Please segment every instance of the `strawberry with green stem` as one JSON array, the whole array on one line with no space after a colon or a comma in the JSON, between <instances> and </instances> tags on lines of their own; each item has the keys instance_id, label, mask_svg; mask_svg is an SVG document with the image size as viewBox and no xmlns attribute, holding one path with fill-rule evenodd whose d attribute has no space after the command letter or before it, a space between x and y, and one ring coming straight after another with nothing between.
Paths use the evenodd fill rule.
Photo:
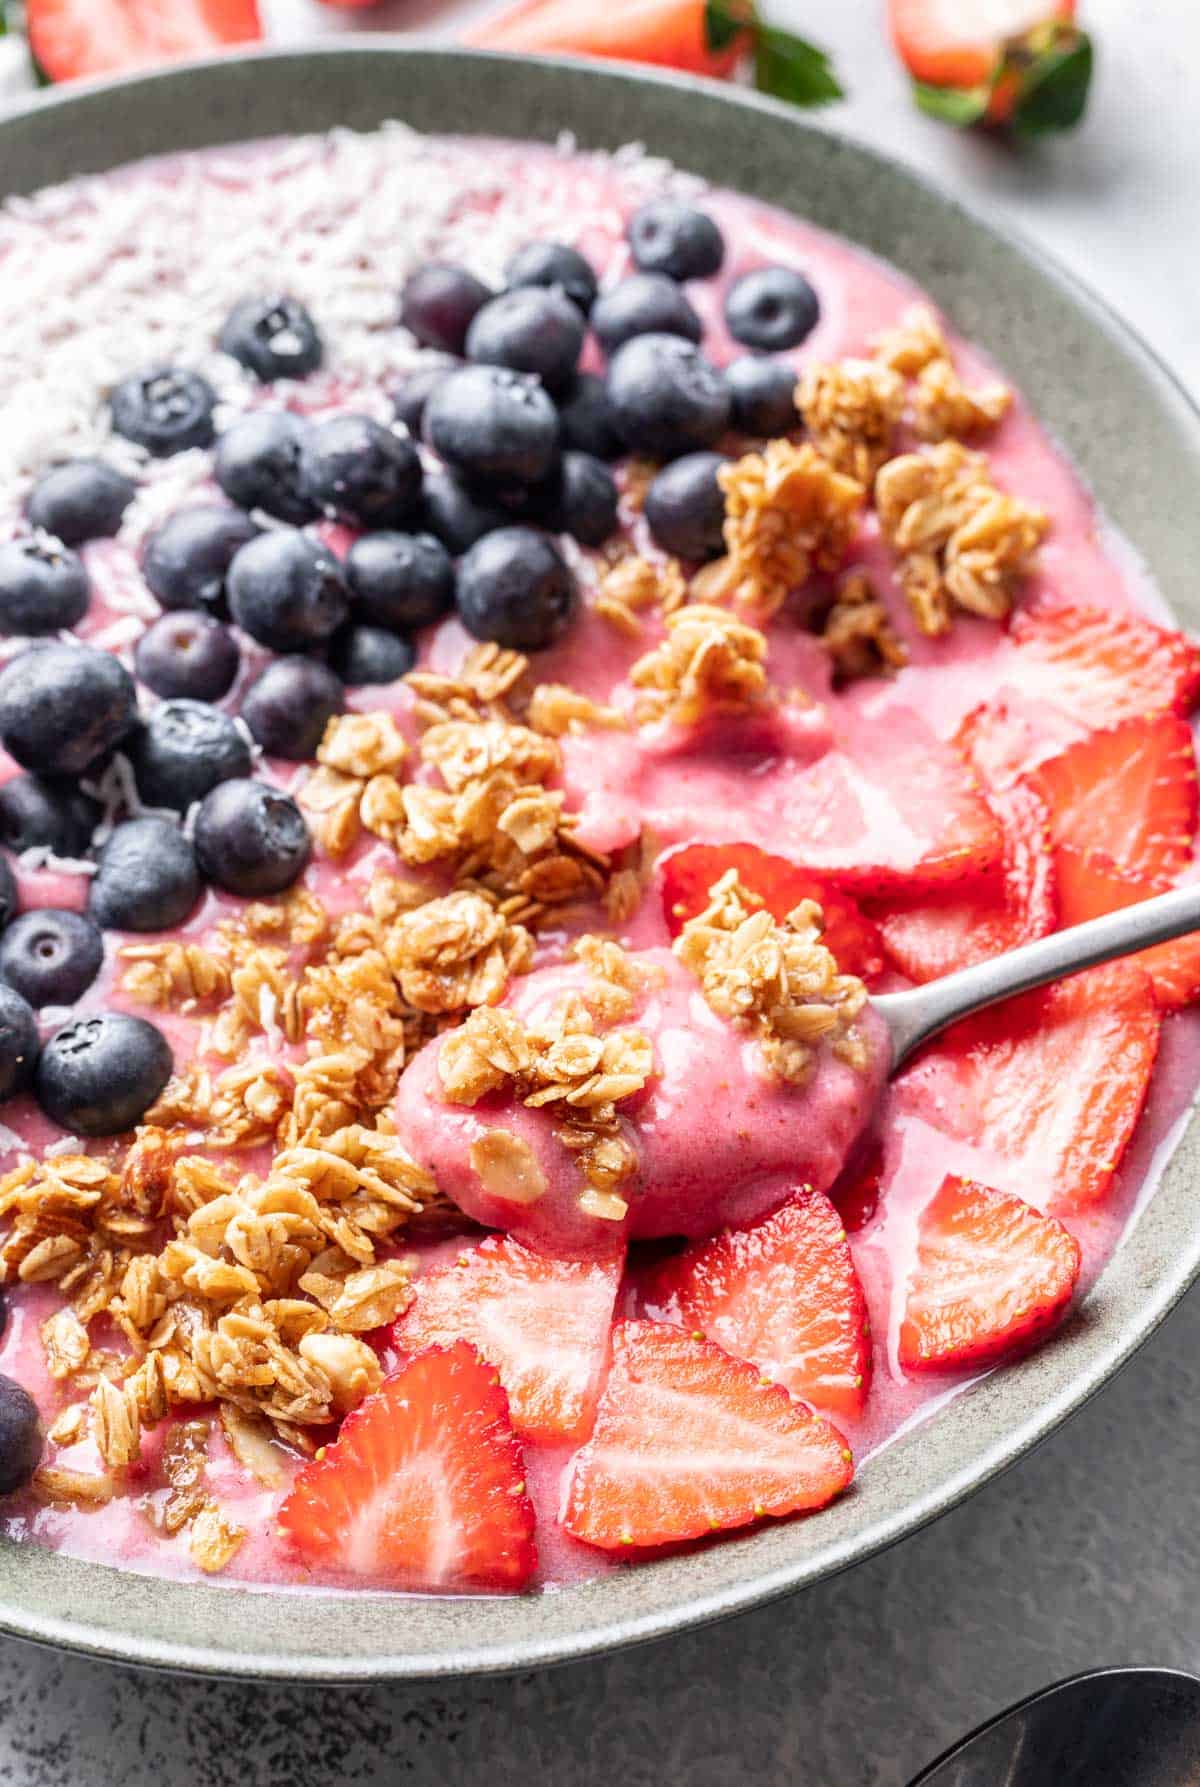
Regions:
<instances>
[{"instance_id":1,"label":"strawberry with green stem","mask_svg":"<svg viewBox=\"0 0 1200 1787\"><path fill-rule=\"evenodd\" d=\"M1019 135L1035 136L1077 125L1085 109L1093 65L1093 43L1076 22L1077 0L889 0L889 22L894 45L913 79L916 102L926 113L956 125L1009 126Z\"/></svg>"}]
</instances>

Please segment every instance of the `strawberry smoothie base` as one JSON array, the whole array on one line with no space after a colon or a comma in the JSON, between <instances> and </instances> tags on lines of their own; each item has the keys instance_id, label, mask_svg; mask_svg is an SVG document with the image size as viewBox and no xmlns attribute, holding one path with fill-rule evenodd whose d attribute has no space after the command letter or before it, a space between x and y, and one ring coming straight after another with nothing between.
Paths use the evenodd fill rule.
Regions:
<instances>
[{"instance_id":1,"label":"strawberry smoothie base","mask_svg":"<svg viewBox=\"0 0 1200 1787\"><path fill-rule=\"evenodd\" d=\"M579 1135L562 1141L562 1103L531 1103L524 1069L461 1098L446 1090L450 1025L410 1049L394 1099L398 1140L464 1220L396 1228L378 1257L411 1259L416 1304L366 1335L386 1382L345 1418L356 1447L385 1448L407 1360L444 1345L448 1390L515 1445L537 1528L510 1533L504 1572L447 1567L442 1587L564 1587L714 1529L821 1505L857 1472L886 1471L888 1444L918 1421L954 1418L953 1398L983 1370L1036 1337L1091 1285L1152 1191L1189 1112L1200 1072L1199 969L1185 942L1005 1007L937 1042L889 1084L886 1038L868 1003L847 1018L853 1051L817 1039L792 1078L771 1068L759 1029L733 1019L682 950L727 866L745 893L730 926L763 912L764 948L809 940L787 914L816 899L838 971L872 990L902 987L1193 875L1196 779L1186 718L1200 670L1129 549L1110 534L1067 460L1016 394L971 440L996 487L1049 518L1010 589L1012 617L955 606L950 625L924 628L881 492L858 507L835 564L817 563L780 605L735 643L747 686L689 707L668 675L689 608L648 605L617 625L604 604L618 550L562 544L582 600L571 627L531 659L533 679L583 697L586 717L556 734L553 772L576 859L630 868L634 895L606 909L603 888L533 922L531 953L486 1005L525 1037L589 994L579 937L616 938L631 981L617 1017L599 1024L595 1058L617 1025L650 1060L603 1133L629 1156L611 1187L580 1197ZM514 251L539 238L574 242L606 291L631 271L627 218L664 193L700 207L725 238L724 266L686 286L716 366L743 354L722 309L734 281L762 265L801 270L820 298L819 320L784 357L796 371L867 359L923 299L897 271L777 210L703 185L631 149L610 157L537 146L418 138L398 128L170 158L11 204L0 217L7 300L0 332L0 538L22 534L28 485L49 462L99 455L128 471L138 488L115 536L82 545L92 598L74 636L123 660L161 609L138 568L145 539L181 506L221 500L206 449L150 459L108 431L106 393L140 365L178 360L211 379L220 429L273 401L310 420L354 410L390 423L396 381L443 360L396 323L396 292L423 262L460 262L493 287ZM318 1430L324 1463L268 1433L253 1470L216 1419L204 1444L204 1493L241 1535L224 1569L208 1578L163 1514L176 1490L163 1472L171 1424L210 1403L144 1425L138 1457L92 1505L22 1489L0 1504L3 1534L129 1570L275 1590L373 1592L373 1528L323 1558L315 1535L337 1467L333 1425ZM630 1465L647 1524L630 1538L614 1464L683 1383L703 1385L679 1436L703 1479L729 1422L746 1419L763 1453L726 1505L661 1506L653 1464ZM223 316L248 291L292 290L322 323L325 364L266 388L213 346ZM452 773L420 757L434 681L458 679L474 641L453 614L419 634L418 681L348 688L347 713L387 717L416 787L439 790ZM335 924L369 910L373 890L400 873L437 899L456 885L435 855L415 865L367 826L343 849L316 849L299 885ZM64 1303L58 1286L9 1276L0 1370L29 1390L51 1430L72 1389L49 1369L41 1329ZM108 931L102 972L72 1010L147 1012L127 981L128 949L168 940L208 948L245 902L210 886L186 922L152 938ZM524 1253L473 1254L486 1227L563 1264L557 1289L532 1273L532 1306L578 1331L540 1359L519 1300L506 1327L503 1284ZM762 1299L813 1299L818 1278L837 1356L820 1406ZM280 997L260 998L239 1059L295 1075L306 1056L285 1005L310 956L290 941ZM820 623L857 576L885 617L893 660L860 674ZM110 1160L110 1143L72 1140L25 1095L0 1112L4 1169L82 1151ZM15 861L21 910L85 908L92 867L33 850ZM228 1070L203 1001L180 999L151 1010L181 1073ZM667 562L642 513L637 455L620 461L619 546L653 568ZM972 1304L1013 1259L1040 1270L1029 1307L1005 1310L982 1337ZM948 331L937 354L967 391L996 389L997 369ZM190 1131L184 1141L233 1174L270 1175L273 1143L225 1149ZM492 1320L531 1378L475 1379ZM87 1422L52 1453L63 1472L107 1475ZM254 773L305 799L315 767L255 751ZM271 654L241 634L241 671L220 707L231 715ZM958 1303L932 1311L910 1289L922 1272L955 1274ZM1150 823L1143 796L1169 775L1182 791L1167 821ZM892 454L939 451L905 413L895 417ZM109 819L131 803L118 762L95 791ZM473 1317L442 1286L460 1269L480 1277ZM341 560L358 532L329 517L312 526ZM129 1342L101 1315L90 1344L119 1357ZM720 444L731 464L763 444L731 432ZM1103 785L1117 805L1089 823L1088 789ZM815 1490L789 1493L807 1444ZM687 896L688 850L713 847ZM580 365L602 373L606 359L590 336ZM712 1242L728 1224L760 1239ZM41 1010L44 1037L70 1013Z\"/></svg>"}]
</instances>

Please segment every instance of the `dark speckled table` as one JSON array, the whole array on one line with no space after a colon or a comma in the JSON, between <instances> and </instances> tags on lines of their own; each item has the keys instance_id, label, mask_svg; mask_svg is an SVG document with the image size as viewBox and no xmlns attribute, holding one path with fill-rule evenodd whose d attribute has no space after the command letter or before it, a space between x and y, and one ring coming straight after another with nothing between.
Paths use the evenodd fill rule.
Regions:
<instances>
[{"instance_id":1,"label":"dark speckled table","mask_svg":"<svg viewBox=\"0 0 1200 1787\"><path fill-rule=\"evenodd\" d=\"M977 1719L1053 1678L1096 1663L1141 1661L1200 1668L1200 1418L1200 1292L1194 1293L1124 1374L1037 1454L940 1523L887 1554L806 1595L707 1631L584 1666L449 1689L268 1689L135 1674L0 1641L0 1787L356 1787L360 1783L565 1787L731 1787L901 1787L916 1768ZM915 114L879 40L880 0L787 0L771 9L835 49L855 97L830 120L924 168L1047 244L1105 292L1200 392L1200 182L1193 153L1200 88L1200 22L1191 0L1085 0L1104 52L1089 125L1073 140L1015 162L987 143L958 138ZM346 21L303 0L264 0L263 11L285 36ZM389 0L371 18L395 26L436 8Z\"/></svg>"}]
</instances>

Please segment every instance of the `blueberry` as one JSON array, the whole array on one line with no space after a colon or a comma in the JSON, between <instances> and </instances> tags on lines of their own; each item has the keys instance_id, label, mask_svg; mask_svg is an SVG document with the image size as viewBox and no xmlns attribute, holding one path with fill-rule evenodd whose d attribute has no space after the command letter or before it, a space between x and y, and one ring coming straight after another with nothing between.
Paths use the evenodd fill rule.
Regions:
<instances>
[{"instance_id":1,"label":"blueberry","mask_svg":"<svg viewBox=\"0 0 1200 1787\"><path fill-rule=\"evenodd\" d=\"M50 634L73 627L86 612L89 601L89 578L78 554L46 535L12 539L0 545L0 631L11 635L30 636Z\"/></svg>"},{"instance_id":2,"label":"blueberry","mask_svg":"<svg viewBox=\"0 0 1200 1787\"><path fill-rule=\"evenodd\" d=\"M283 294L244 298L232 309L218 336L218 346L263 381L285 378L298 379L312 372L320 365L323 351L321 338L310 313L296 298Z\"/></svg>"},{"instance_id":3,"label":"blueberry","mask_svg":"<svg viewBox=\"0 0 1200 1787\"><path fill-rule=\"evenodd\" d=\"M567 533L585 546L598 547L611 537L618 525L618 490L611 470L599 459L586 453L571 451L563 455L559 471L551 478L541 513L546 525L554 530Z\"/></svg>"},{"instance_id":4,"label":"blueberry","mask_svg":"<svg viewBox=\"0 0 1200 1787\"><path fill-rule=\"evenodd\" d=\"M454 572L449 553L437 538L427 533L382 532L363 536L351 546L345 563L346 581L359 613L367 621L393 630L414 631L435 622L454 606Z\"/></svg>"},{"instance_id":5,"label":"blueberry","mask_svg":"<svg viewBox=\"0 0 1200 1787\"><path fill-rule=\"evenodd\" d=\"M427 438L442 458L469 478L501 483L532 485L545 477L552 467L558 447L558 417L552 401L536 378L501 367L476 365L451 373L436 389L427 403L425 421Z\"/></svg>"},{"instance_id":6,"label":"blueberry","mask_svg":"<svg viewBox=\"0 0 1200 1787\"><path fill-rule=\"evenodd\" d=\"M173 1064L170 1047L161 1031L149 1021L122 1013L106 1013L73 1019L56 1032L43 1046L35 1074L34 1093L44 1113L68 1132L88 1136L110 1136L130 1130L157 1099L171 1075Z\"/></svg>"},{"instance_id":7,"label":"blueberry","mask_svg":"<svg viewBox=\"0 0 1200 1787\"><path fill-rule=\"evenodd\" d=\"M272 662L248 688L242 702L241 715L259 745L270 755L301 762L314 756L330 718L344 710L344 690L338 676L324 664L303 656L288 656Z\"/></svg>"},{"instance_id":8,"label":"blueberry","mask_svg":"<svg viewBox=\"0 0 1200 1787\"><path fill-rule=\"evenodd\" d=\"M404 377L392 394L395 416L407 429L411 437L416 440L422 437L425 407L431 394L453 368L443 364L418 369Z\"/></svg>"},{"instance_id":9,"label":"blueberry","mask_svg":"<svg viewBox=\"0 0 1200 1787\"><path fill-rule=\"evenodd\" d=\"M630 449L658 459L669 459L710 445L727 429L732 401L722 374L691 343L673 335L649 334L636 337L618 351L609 370L608 393L616 429Z\"/></svg>"},{"instance_id":10,"label":"blueberry","mask_svg":"<svg viewBox=\"0 0 1200 1787\"><path fill-rule=\"evenodd\" d=\"M113 430L141 446L154 457L165 457L190 448L208 447L214 439L213 413L217 397L208 381L196 373L173 367L157 367L125 379L114 388L109 399Z\"/></svg>"},{"instance_id":11,"label":"blueberry","mask_svg":"<svg viewBox=\"0 0 1200 1787\"><path fill-rule=\"evenodd\" d=\"M18 890L15 876L11 865L7 857L0 853L0 929L8 925L16 911L18 900Z\"/></svg>"},{"instance_id":12,"label":"blueberry","mask_svg":"<svg viewBox=\"0 0 1200 1787\"><path fill-rule=\"evenodd\" d=\"M69 547L94 539L115 535L135 491L133 483L117 469L95 458L65 462L46 472L33 487L26 504L26 514L32 526L47 532Z\"/></svg>"},{"instance_id":13,"label":"blueberry","mask_svg":"<svg viewBox=\"0 0 1200 1787\"><path fill-rule=\"evenodd\" d=\"M725 376L733 399L733 425L744 433L766 437L783 435L796 426L798 421L795 397L797 374L788 362L749 354L726 365Z\"/></svg>"},{"instance_id":14,"label":"blueberry","mask_svg":"<svg viewBox=\"0 0 1200 1787\"><path fill-rule=\"evenodd\" d=\"M0 1373L0 1495L9 1495L21 1488L32 1478L40 1463L43 1452L44 1441L38 1408L32 1396L14 1380Z\"/></svg>"},{"instance_id":15,"label":"blueberry","mask_svg":"<svg viewBox=\"0 0 1200 1787\"><path fill-rule=\"evenodd\" d=\"M317 510L357 526L382 527L398 525L410 516L419 500L422 474L417 450L406 433L390 430L366 415L346 414L319 423L308 429L301 448L299 466L299 486L302 497Z\"/></svg>"},{"instance_id":16,"label":"blueberry","mask_svg":"<svg viewBox=\"0 0 1200 1787\"><path fill-rule=\"evenodd\" d=\"M565 633L576 611L578 596L574 578L556 545L548 536L524 525L498 529L478 542L462 559L458 568L457 601L462 623L475 638L524 652L545 649Z\"/></svg>"},{"instance_id":17,"label":"blueberry","mask_svg":"<svg viewBox=\"0 0 1200 1787\"><path fill-rule=\"evenodd\" d=\"M134 648L134 667L139 680L163 699L182 697L206 702L217 701L229 691L237 675L241 655L230 631L210 614L188 611L164 614L145 631Z\"/></svg>"},{"instance_id":18,"label":"blueberry","mask_svg":"<svg viewBox=\"0 0 1200 1787\"><path fill-rule=\"evenodd\" d=\"M43 849L63 859L80 859L90 846L92 835L101 818L101 806L70 781L62 782L32 774L19 774L0 786L0 844L19 854L27 850Z\"/></svg>"},{"instance_id":19,"label":"blueberry","mask_svg":"<svg viewBox=\"0 0 1200 1787\"><path fill-rule=\"evenodd\" d=\"M293 884L309 860L311 842L306 822L294 799L258 780L237 780L220 784L205 800L196 819L195 842L198 861L206 879L225 890L244 897L256 897L278 892Z\"/></svg>"},{"instance_id":20,"label":"blueberry","mask_svg":"<svg viewBox=\"0 0 1200 1787\"><path fill-rule=\"evenodd\" d=\"M466 354L473 362L504 367L538 377L548 391L555 392L568 385L575 371L583 343L585 324L578 307L562 292L536 285L523 285L495 297L477 313L466 336Z\"/></svg>"},{"instance_id":21,"label":"blueberry","mask_svg":"<svg viewBox=\"0 0 1200 1787\"><path fill-rule=\"evenodd\" d=\"M746 274L734 282L725 296L725 320L733 339L753 348L776 352L796 346L810 334L820 315L819 299L809 281L800 272L780 266L768 266Z\"/></svg>"},{"instance_id":22,"label":"blueberry","mask_svg":"<svg viewBox=\"0 0 1200 1787\"><path fill-rule=\"evenodd\" d=\"M444 471L433 474L425 480L423 509L428 528L453 556L461 555L486 534L507 524L509 517L500 506L469 490L455 473Z\"/></svg>"},{"instance_id":23,"label":"blueberry","mask_svg":"<svg viewBox=\"0 0 1200 1787\"><path fill-rule=\"evenodd\" d=\"M217 483L231 501L246 511L260 510L283 521L298 523L314 518L314 507L299 491L299 470L301 450L307 427L300 419L286 411L260 410L241 417L222 434L216 450L214 472Z\"/></svg>"},{"instance_id":24,"label":"blueberry","mask_svg":"<svg viewBox=\"0 0 1200 1787\"><path fill-rule=\"evenodd\" d=\"M251 767L251 750L243 734L232 718L207 702L191 699L170 699L160 704L130 743L128 752L141 800L148 806L171 808L183 813L222 780L248 775Z\"/></svg>"},{"instance_id":25,"label":"blueberry","mask_svg":"<svg viewBox=\"0 0 1200 1787\"><path fill-rule=\"evenodd\" d=\"M592 310L591 326L605 353L611 356L628 340L645 334L678 336L697 344L701 340L702 328L699 316L675 281L660 273L637 273L628 276L600 296Z\"/></svg>"},{"instance_id":26,"label":"blueberry","mask_svg":"<svg viewBox=\"0 0 1200 1787\"><path fill-rule=\"evenodd\" d=\"M184 921L193 910L202 888L193 845L176 822L159 817L145 816L118 824L98 856L98 870L89 887L88 912L93 921L104 928L142 932L166 930Z\"/></svg>"},{"instance_id":27,"label":"blueberry","mask_svg":"<svg viewBox=\"0 0 1200 1787\"><path fill-rule=\"evenodd\" d=\"M593 373L579 373L559 400L559 415L562 447L587 453L604 460L613 460L621 454L622 446L614 430L605 381Z\"/></svg>"},{"instance_id":28,"label":"blueberry","mask_svg":"<svg viewBox=\"0 0 1200 1787\"><path fill-rule=\"evenodd\" d=\"M506 284L510 290L528 287L542 287L560 290L586 318L597 296L597 280L592 266L576 248L554 241L534 241L518 251L509 262L505 271Z\"/></svg>"},{"instance_id":29,"label":"blueberry","mask_svg":"<svg viewBox=\"0 0 1200 1787\"><path fill-rule=\"evenodd\" d=\"M402 289L400 301L400 321L422 345L455 355L462 353L468 328L476 314L494 294L488 287L462 267L445 263L427 263L409 276Z\"/></svg>"},{"instance_id":30,"label":"blueberry","mask_svg":"<svg viewBox=\"0 0 1200 1787\"><path fill-rule=\"evenodd\" d=\"M719 272L724 259L725 245L719 228L708 215L675 199L665 197L649 201L632 214L626 231L635 263L641 271L664 274L677 281L707 278Z\"/></svg>"},{"instance_id":31,"label":"blueberry","mask_svg":"<svg viewBox=\"0 0 1200 1787\"><path fill-rule=\"evenodd\" d=\"M392 684L408 673L415 660L415 652L411 643L402 635L383 627L352 623L341 629L332 642L330 650L331 667L344 684L351 687Z\"/></svg>"},{"instance_id":32,"label":"blueberry","mask_svg":"<svg viewBox=\"0 0 1200 1787\"><path fill-rule=\"evenodd\" d=\"M705 560L724 551L723 526L725 515L725 497L716 475L725 462L719 454L703 451L680 457L660 471L650 485L645 496L644 514L654 540L666 551L688 560Z\"/></svg>"},{"instance_id":33,"label":"blueberry","mask_svg":"<svg viewBox=\"0 0 1200 1787\"><path fill-rule=\"evenodd\" d=\"M347 617L347 593L341 566L329 550L308 535L291 528L270 530L240 549L231 565L228 582L230 604L236 623L256 640L278 652L302 651L329 638Z\"/></svg>"},{"instance_id":34,"label":"blueberry","mask_svg":"<svg viewBox=\"0 0 1200 1787\"><path fill-rule=\"evenodd\" d=\"M0 981L0 1100L6 1100L27 1091L33 1080L39 1052L39 1035L35 1015L28 1002L13 988Z\"/></svg>"},{"instance_id":35,"label":"blueberry","mask_svg":"<svg viewBox=\"0 0 1200 1787\"><path fill-rule=\"evenodd\" d=\"M154 531L146 541L141 558L142 573L155 598L168 610L196 609L224 618L227 612L225 581L233 555L260 532L253 522L238 509L213 503L180 509Z\"/></svg>"},{"instance_id":36,"label":"blueberry","mask_svg":"<svg viewBox=\"0 0 1200 1787\"><path fill-rule=\"evenodd\" d=\"M100 759L127 733L135 718L135 689L130 676L113 655L78 644L47 643L22 652L0 668L0 740L22 767L50 774L79 775Z\"/></svg>"},{"instance_id":37,"label":"blueberry","mask_svg":"<svg viewBox=\"0 0 1200 1787\"><path fill-rule=\"evenodd\" d=\"M36 1009L47 1006L70 1006L93 983L103 963L104 945L101 931L92 920L77 912L51 908L23 913L0 936L0 979Z\"/></svg>"}]
</instances>

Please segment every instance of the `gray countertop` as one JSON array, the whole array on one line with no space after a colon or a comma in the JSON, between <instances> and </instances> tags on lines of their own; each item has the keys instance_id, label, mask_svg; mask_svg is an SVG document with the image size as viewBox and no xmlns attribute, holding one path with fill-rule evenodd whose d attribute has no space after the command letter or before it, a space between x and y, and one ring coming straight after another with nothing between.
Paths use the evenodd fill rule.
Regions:
<instances>
[{"instance_id":1,"label":"gray countertop","mask_svg":"<svg viewBox=\"0 0 1200 1787\"><path fill-rule=\"evenodd\" d=\"M163 1781L207 1787L330 1787L363 1783L552 1783L554 1787L727 1787L734 1781L805 1787L899 1787L922 1762L990 1711L1053 1678L1096 1663L1143 1661L1200 1668L1200 1419L1200 1292L1195 1292L1115 1383L1032 1457L934 1526L881 1557L807 1594L732 1623L599 1662L524 1677L433 1689L286 1690L137 1675L0 1641L0 1782L29 1787L162 1787ZM773 9L834 49L855 97L829 120L892 151L1043 242L1106 295L1200 393L1200 182L1194 157L1200 94L1200 19L1191 0L1085 0L1103 49L1091 119L1078 136L1016 162L991 144L961 139L916 115L878 39L882 0L793 0ZM343 23L307 0L269 0L264 9L283 36ZM393 0L372 17L394 27L429 9Z\"/></svg>"}]
</instances>

